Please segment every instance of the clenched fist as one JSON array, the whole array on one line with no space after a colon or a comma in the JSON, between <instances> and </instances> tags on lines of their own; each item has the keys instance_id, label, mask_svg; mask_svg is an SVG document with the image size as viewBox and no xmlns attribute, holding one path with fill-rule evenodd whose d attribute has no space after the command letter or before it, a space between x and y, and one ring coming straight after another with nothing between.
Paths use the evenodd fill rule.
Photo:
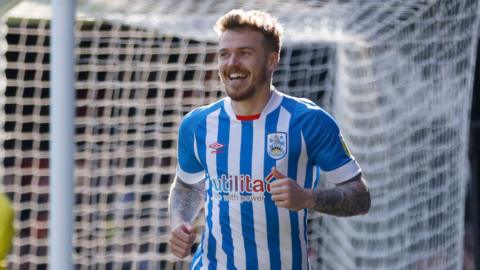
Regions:
<instances>
[{"instance_id":1,"label":"clenched fist","mask_svg":"<svg viewBox=\"0 0 480 270\"><path fill-rule=\"evenodd\" d=\"M184 258L190 255L191 248L195 242L196 234L196 228L192 224L188 223L182 223L175 228L171 231L170 246L171 250L173 254L180 258Z\"/></svg>"},{"instance_id":2,"label":"clenched fist","mask_svg":"<svg viewBox=\"0 0 480 270\"><path fill-rule=\"evenodd\" d=\"M304 188L298 185L297 182L291 179L284 175L280 172L274 167L272 170L272 175L277 179L270 183L272 199L277 207L286 208L293 211L298 211L307 208L311 207L312 203L314 199L313 195L313 191Z\"/></svg>"}]
</instances>

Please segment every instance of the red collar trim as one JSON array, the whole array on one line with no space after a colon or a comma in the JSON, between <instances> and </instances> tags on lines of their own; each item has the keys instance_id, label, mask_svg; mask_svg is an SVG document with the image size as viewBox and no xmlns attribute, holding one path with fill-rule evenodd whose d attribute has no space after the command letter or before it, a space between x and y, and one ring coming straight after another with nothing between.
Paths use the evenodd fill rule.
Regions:
<instances>
[{"instance_id":1,"label":"red collar trim","mask_svg":"<svg viewBox=\"0 0 480 270\"><path fill-rule=\"evenodd\" d=\"M261 114L255 114L253 115L236 115L237 120L244 121L250 121L259 119Z\"/></svg>"}]
</instances>

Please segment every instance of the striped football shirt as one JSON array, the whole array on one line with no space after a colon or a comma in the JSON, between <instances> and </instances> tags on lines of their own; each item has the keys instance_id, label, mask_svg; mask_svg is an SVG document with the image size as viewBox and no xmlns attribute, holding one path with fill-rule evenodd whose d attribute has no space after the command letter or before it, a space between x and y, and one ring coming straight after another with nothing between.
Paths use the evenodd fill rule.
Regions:
<instances>
[{"instance_id":1,"label":"striped football shirt","mask_svg":"<svg viewBox=\"0 0 480 270\"><path fill-rule=\"evenodd\" d=\"M271 175L271 167L276 167L281 173L296 181L302 188L311 189L316 187L321 170L328 182L340 183L350 179L360 173L360 168L348 151L342 139L337 125L331 116L312 102L306 99L290 97L274 89L271 98L257 120L238 120L233 111L231 101L228 97L210 105L195 109L184 117L179 130L177 174L182 181L192 184L205 180L205 229L200 243L192 259L191 269L309 269L307 254L307 209L296 212L276 207L271 198L270 183L276 179Z\"/></svg>"}]
</instances>

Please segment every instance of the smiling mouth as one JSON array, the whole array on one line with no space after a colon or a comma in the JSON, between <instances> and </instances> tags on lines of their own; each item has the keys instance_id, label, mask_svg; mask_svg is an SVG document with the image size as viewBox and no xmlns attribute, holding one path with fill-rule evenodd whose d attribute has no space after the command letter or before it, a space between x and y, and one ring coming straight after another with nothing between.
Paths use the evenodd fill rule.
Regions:
<instances>
[{"instance_id":1,"label":"smiling mouth","mask_svg":"<svg viewBox=\"0 0 480 270\"><path fill-rule=\"evenodd\" d=\"M249 76L245 73L244 73L233 72L229 74L228 77L229 80L240 80L244 79L248 77Z\"/></svg>"}]
</instances>

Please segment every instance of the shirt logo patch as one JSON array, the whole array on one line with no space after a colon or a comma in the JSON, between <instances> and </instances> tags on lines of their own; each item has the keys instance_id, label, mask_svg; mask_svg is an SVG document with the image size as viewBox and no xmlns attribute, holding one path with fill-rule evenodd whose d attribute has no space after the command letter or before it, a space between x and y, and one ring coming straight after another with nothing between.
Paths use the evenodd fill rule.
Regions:
<instances>
[{"instance_id":1,"label":"shirt logo patch","mask_svg":"<svg viewBox=\"0 0 480 270\"><path fill-rule=\"evenodd\" d=\"M211 148L211 153L218 154L218 153L222 153L222 150L221 149L224 145L217 142L215 142L209 145L210 150Z\"/></svg>"},{"instance_id":2,"label":"shirt logo patch","mask_svg":"<svg viewBox=\"0 0 480 270\"><path fill-rule=\"evenodd\" d=\"M287 134L282 132L275 132L277 133L272 133L267 135L267 152L270 157L277 160L282 158L286 155L287 151Z\"/></svg>"}]
</instances>

